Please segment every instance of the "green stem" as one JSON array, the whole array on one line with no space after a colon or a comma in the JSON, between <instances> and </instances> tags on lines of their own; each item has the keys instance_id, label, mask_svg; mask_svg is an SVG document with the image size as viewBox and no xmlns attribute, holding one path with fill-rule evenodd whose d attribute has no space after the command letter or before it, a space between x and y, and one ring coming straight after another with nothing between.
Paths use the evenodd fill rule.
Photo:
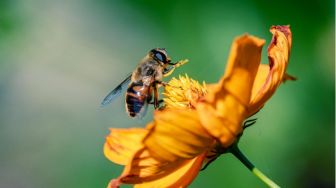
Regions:
<instances>
[{"instance_id":1,"label":"green stem","mask_svg":"<svg viewBox=\"0 0 336 188\"><path fill-rule=\"evenodd\" d=\"M251 163L239 149L236 143L230 148L229 152L230 152L244 164L249 170L261 180L267 185L272 188L280 188L280 186L275 183L264 174Z\"/></svg>"}]
</instances>

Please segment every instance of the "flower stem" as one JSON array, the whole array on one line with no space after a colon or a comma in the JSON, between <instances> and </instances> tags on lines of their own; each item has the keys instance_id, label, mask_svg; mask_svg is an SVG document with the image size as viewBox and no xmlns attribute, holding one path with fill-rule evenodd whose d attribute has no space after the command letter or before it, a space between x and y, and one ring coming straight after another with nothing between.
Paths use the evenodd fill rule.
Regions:
<instances>
[{"instance_id":1,"label":"flower stem","mask_svg":"<svg viewBox=\"0 0 336 188\"><path fill-rule=\"evenodd\" d=\"M262 181L267 185L272 188L280 188L280 186L275 183L264 174L251 163L240 150L237 145L238 144L234 144L230 149L229 152L230 152L244 164L248 169Z\"/></svg>"}]
</instances>

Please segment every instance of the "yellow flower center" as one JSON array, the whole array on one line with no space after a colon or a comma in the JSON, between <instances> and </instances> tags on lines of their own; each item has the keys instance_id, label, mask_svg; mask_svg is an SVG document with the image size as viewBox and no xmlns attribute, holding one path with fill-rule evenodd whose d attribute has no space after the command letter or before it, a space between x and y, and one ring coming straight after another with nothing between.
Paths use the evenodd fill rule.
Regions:
<instances>
[{"instance_id":1,"label":"yellow flower center","mask_svg":"<svg viewBox=\"0 0 336 188\"><path fill-rule=\"evenodd\" d=\"M181 75L177 78L173 78L169 81L167 86L166 86L163 94L164 96L165 108L176 108L181 109L190 108L194 108L197 101L201 98L206 95L207 91L207 88L205 82L203 82L202 86L199 82L188 77L188 75L182 76Z\"/></svg>"}]
</instances>

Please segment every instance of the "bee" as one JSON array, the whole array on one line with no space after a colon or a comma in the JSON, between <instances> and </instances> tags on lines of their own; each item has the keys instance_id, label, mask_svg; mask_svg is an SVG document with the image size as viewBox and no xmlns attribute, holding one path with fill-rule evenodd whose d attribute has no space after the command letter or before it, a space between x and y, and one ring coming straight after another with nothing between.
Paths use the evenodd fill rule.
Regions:
<instances>
[{"instance_id":1,"label":"bee","mask_svg":"<svg viewBox=\"0 0 336 188\"><path fill-rule=\"evenodd\" d=\"M153 104L155 109L159 109L159 103L163 101L159 100L158 87L162 85L164 86L168 84L164 82L163 83L162 78L168 76L173 72L175 68L185 64L188 60L180 61L175 63L171 63L171 60L166 51L165 48L157 48L150 50L147 54L140 62L132 73L105 97L101 103L102 107L110 103L122 93L126 89L125 101L126 111L130 117L143 117L146 112L148 104ZM152 102L152 98L155 100Z\"/></svg>"}]
</instances>

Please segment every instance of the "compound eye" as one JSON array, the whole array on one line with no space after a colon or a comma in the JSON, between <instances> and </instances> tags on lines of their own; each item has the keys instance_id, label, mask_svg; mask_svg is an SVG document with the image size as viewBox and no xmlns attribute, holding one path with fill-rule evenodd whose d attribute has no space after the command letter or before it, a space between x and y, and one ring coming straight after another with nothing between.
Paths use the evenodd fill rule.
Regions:
<instances>
[{"instance_id":1,"label":"compound eye","mask_svg":"<svg viewBox=\"0 0 336 188\"><path fill-rule=\"evenodd\" d=\"M159 52L158 52L156 53L155 54L155 58L160 61L163 62L165 62L165 57L163 56L164 55Z\"/></svg>"}]
</instances>

